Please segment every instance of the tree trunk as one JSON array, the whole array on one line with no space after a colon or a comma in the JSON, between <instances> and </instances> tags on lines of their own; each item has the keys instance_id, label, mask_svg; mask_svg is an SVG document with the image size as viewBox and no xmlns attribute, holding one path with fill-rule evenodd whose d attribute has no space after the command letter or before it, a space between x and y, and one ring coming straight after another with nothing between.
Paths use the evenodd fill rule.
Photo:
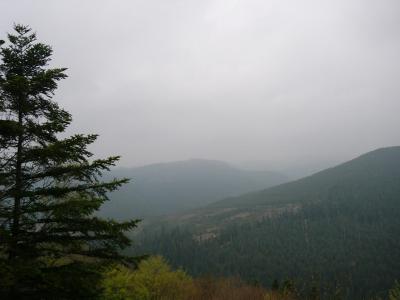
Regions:
<instances>
[{"instance_id":1,"label":"tree trunk","mask_svg":"<svg viewBox=\"0 0 400 300\"><path fill-rule=\"evenodd\" d=\"M13 259L17 256L18 250L17 252L18 242L18 237L20 229L20 209L21 205L22 185L22 152L23 134L22 131L18 134L16 161L15 189L14 192L14 200L12 230L12 235L11 239L9 255L9 259ZM22 130L23 120L21 109L20 108L18 115L18 121L20 128Z\"/></svg>"}]
</instances>

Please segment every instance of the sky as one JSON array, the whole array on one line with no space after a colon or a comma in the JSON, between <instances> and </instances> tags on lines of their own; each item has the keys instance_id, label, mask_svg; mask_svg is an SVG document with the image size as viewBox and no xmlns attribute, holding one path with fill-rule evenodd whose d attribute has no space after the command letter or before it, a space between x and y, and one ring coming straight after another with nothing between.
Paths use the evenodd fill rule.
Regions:
<instances>
[{"instance_id":1,"label":"sky","mask_svg":"<svg viewBox=\"0 0 400 300\"><path fill-rule=\"evenodd\" d=\"M54 52L52 66L67 67L69 78L60 83L54 99L73 115L73 121L67 133L99 133L99 139L92 148L97 157L118 154L122 156L120 166L131 166L193 158L214 159L257 166L257 164L277 169L298 165L326 165L344 161L377 148L400 144L400 0L125 0L104 1L98 0L0 0L0 39L12 30L13 22L31 26L40 41L52 45Z\"/></svg>"}]
</instances>

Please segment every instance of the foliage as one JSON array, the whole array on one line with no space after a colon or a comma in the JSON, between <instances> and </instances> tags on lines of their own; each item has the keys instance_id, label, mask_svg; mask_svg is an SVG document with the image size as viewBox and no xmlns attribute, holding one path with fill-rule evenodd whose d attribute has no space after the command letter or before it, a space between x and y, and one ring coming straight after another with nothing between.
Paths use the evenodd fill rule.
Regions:
<instances>
[{"instance_id":1,"label":"foliage","mask_svg":"<svg viewBox=\"0 0 400 300\"><path fill-rule=\"evenodd\" d=\"M99 218L93 215L107 199L107 193L116 189L127 181L126 179L103 182L99 179L102 172L106 171L118 161L118 156L101 159L92 159L88 146L96 140L96 135L78 134L61 139L61 135L72 121L71 115L60 107L52 98L60 80L66 78L65 68L48 68L52 53L51 46L36 42L36 34L28 27L15 24L15 34L8 34L8 43L3 43L0 49L0 253L0 297L39 299L55 298L60 299L94 298L97 292L93 287L100 278L99 265L103 265L107 261L127 259L119 254L119 250L129 245L130 241L124 233L136 226L137 221L118 222Z\"/></svg>"},{"instance_id":2,"label":"foliage","mask_svg":"<svg viewBox=\"0 0 400 300\"><path fill-rule=\"evenodd\" d=\"M131 300L180 300L223 300L227 299L234 300L293 300L297 298L287 290L283 291L268 291L259 286L247 284L237 278L224 278L210 277L192 278L180 269L173 271L169 265L159 255L148 259L140 263L138 269L134 270L118 265L111 268L104 274L104 279L102 283L103 295L103 300L120 300L124 299Z\"/></svg>"},{"instance_id":3,"label":"foliage","mask_svg":"<svg viewBox=\"0 0 400 300\"><path fill-rule=\"evenodd\" d=\"M249 299L258 300L290 300L295 299L289 296L286 296L278 292L268 292L263 288L259 286L247 284L238 278L208 277L203 277L201 278L195 279L195 294L192 300L209 300L207 299L216 300L224 299L237 300L245 300Z\"/></svg>"},{"instance_id":4,"label":"foliage","mask_svg":"<svg viewBox=\"0 0 400 300\"><path fill-rule=\"evenodd\" d=\"M400 300L400 283L397 281L395 281L395 283L393 287L389 290L389 300Z\"/></svg>"},{"instance_id":5,"label":"foliage","mask_svg":"<svg viewBox=\"0 0 400 300\"><path fill-rule=\"evenodd\" d=\"M138 269L134 271L128 268L121 266L115 266L107 272L103 281L104 295L104 299L111 300L127 299L138 300L173 299L188 299L193 295L194 291L193 281L186 273L181 270L173 271L160 256L156 256L140 262Z\"/></svg>"}]
</instances>

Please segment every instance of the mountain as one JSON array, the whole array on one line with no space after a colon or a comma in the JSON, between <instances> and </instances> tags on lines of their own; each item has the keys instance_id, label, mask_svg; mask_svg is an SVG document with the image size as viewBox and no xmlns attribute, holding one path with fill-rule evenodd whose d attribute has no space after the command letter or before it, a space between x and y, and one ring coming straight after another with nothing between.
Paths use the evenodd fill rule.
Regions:
<instances>
[{"instance_id":1,"label":"mountain","mask_svg":"<svg viewBox=\"0 0 400 300\"><path fill-rule=\"evenodd\" d=\"M293 180L302 178L310 175L330 167L337 165L341 161L333 160L316 160L316 161L308 159L309 160L277 161L267 161L259 160L241 161L233 164L241 169L248 170L274 170L278 172L282 173L286 175Z\"/></svg>"},{"instance_id":2,"label":"mountain","mask_svg":"<svg viewBox=\"0 0 400 300\"><path fill-rule=\"evenodd\" d=\"M333 299L333 295L346 299L369 299L375 296L386 297L386 292L400 276L400 146L375 150L345 163L296 181L235 197L230 197L193 211L168 217L143 230L141 237L141 250L148 253L158 253L164 255L173 265L182 267L195 275L204 274L237 275L250 281L256 281L267 286L275 279L282 281L289 278L293 280L301 293L317 290L322 299Z\"/></svg>"},{"instance_id":3,"label":"mountain","mask_svg":"<svg viewBox=\"0 0 400 300\"><path fill-rule=\"evenodd\" d=\"M336 194L338 189L345 189L349 192L358 192L357 198L368 195L379 190L384 190L397 184L400 173L400 147L392 147L377 150L370 152L350 161L333 168L328 169L317 173L311 176L292 182L243 196L223 200L213 204L216 206L248 206L293 203L298 203L329 200L332 193Z\"/></svg>"},{"instance_id":4,"label":"mountain","mask_svg":"<svg viewBox=\"0 0 400 300\"><path fill-rule=\"evenodd\" d=\"M123 177L132 178L131 182L110 195L111 201L105 204L102 210L102 214L109 217L126 218L152 216L179 212L208 204L226 197L237 195L265 187L276 185L287 181L286 177L279 173L263 171L246 171L235 168L223 162L208 160L195 159L191 160L163 163L128 169L115 169L109 177Z\"/></svg>"}]
</instances>

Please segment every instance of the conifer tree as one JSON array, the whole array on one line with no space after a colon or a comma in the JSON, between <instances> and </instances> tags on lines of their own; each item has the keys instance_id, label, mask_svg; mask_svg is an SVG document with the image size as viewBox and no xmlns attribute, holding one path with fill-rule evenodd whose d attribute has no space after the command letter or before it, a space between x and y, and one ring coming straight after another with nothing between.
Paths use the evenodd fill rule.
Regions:
<instances>
[{"instance_id":1,"label":"conifer tree","mask_svg":"<svg viewBox=\"0 0 400 300\"><path fill-rule=\"evenodd\" d=\"M0 41L0 227L0 298L29 299L74 299L95 297L96 289L96 281L99 275L98 266L110 261L130 260L120 255L120 250L130 245L126 232L136 227L138 220L122 222L96 217L95 213L107 199L107 194L127 182L127 178L103 183L101 175L118 161L118 156L94 160L88 146L96 140L97 135L88 135L78 134L65 138L60 137L72 120L71 115L63 109L52 99L58 82L67 77L65 68L49 68L52 52L51 47L36 41L36 36L28 26L14 25L14 34L8 34L8 42Z\"/></svg>"}]
</instances>

